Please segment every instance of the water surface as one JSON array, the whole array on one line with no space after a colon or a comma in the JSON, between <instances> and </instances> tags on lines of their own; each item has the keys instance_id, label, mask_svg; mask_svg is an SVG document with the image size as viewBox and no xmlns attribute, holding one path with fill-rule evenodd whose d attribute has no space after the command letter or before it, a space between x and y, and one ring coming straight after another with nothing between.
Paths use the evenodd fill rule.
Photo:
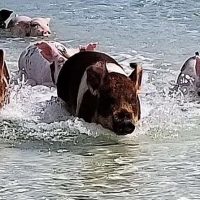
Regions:
<instances>
[{"instance_id":1,"label":"water surface","mask_svg":"<svg viewBox=\"0 0 200 200\"><path fill-rule=\"evenodd\" d=\"M177 200L200 199L200 169L199 148L200 144L199 99L179 97L171 98L167 95L170 82L176 79L181 66L185 60L199 50L200 12L200 2L181 0L174 1L168 0L129 0L103 1L86 0L68 1L48 0L44 1L10 0L1 0L0 8L9 8L22 15L51 17L51 27L53 34L51 38L70 47L75 47L91 42L99 42L99 50L106 52L116 58L123 66L127 67L129 62L141 62L144 69L143 87L141 96L142 110L142 120L136 131L131 136L119 137L98 125L86 123L82 120L71 116L63 109L62 104L56 97L56 90L47 88L42 86L32 87L21 84L13 86L11 102L1 113L0 122L0 199L11 200L34 200L38 199L53 200L68 199L72 200L115 199L146 199ZM20 54L25 47L38 39L28 38L23 39L8 37L8 33L0 31L0 47L5 49L7 62L13 76L17 68L17 61Z\"/></svg>"}]
</instances>

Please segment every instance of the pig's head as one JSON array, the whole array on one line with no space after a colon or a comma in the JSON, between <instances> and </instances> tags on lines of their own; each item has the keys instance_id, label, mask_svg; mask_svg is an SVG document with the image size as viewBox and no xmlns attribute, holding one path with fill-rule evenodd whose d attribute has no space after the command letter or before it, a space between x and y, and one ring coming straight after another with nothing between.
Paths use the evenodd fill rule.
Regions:
<instances>
[{"instance_id":1,"label":"pig's head","mask_svg":"<svg viewBox=\"0 0 200 200\"><path fill-rule=\"evenodd\" d=\"M142 68L136 64L134 66L135 69L129 77L125 76L125 75L113 72L108 73L105 62L97 62L97 63L89 67L86 72L87 74L87 84L89 89L92 94L97 96L97 105L95 114L92 121L100 124L104 127L109 129L120 135L130 134L134 131L136 122L140 119L140 102L138 96L138 91L140 87L142 75Z\"/></svg>"},{"instance_id":2,"label":"pig's head","mask_svg":"<svg viewBox=\"0 0 200 200\"><path fill-rule=\"evenodd\" d=\"M178 77L177 82L177 86L180 87L180 88L183 93L184 94L186 94L190 91L196 91L199 96L200 96L200 57L198 51L197 53L196 51L195 56L191 57L187 60L186 61L183 65L181 69L181 71Z\"/></svg>"},{"instance_id":3,"label":"pig's head","mask_svg":"<svg viewBox=\"0 0 200 200\"><path fill-rule=\"evenodd\" d=\"M0 108L4 107L3 106L9 98L8 99L8 94L9 80L10 78L8 70L6 64L4 60L4 51L0 49Z\"/></svg>"},{"instance_id":4,"label":"pig's head","mask_svg":"<svg viewBox=\"0 0 200 200\"><path fill-rule=\"evenodd\" d=\"M50 18L33 18L30 22L30 36L46 36L48 37L51 33L49 26L50 20Z\"/></svg>"},{"instance_id":5,"label":"pig's head","mask_svg":"<svg viewBox=\"0 0 200 200\"><path fill-rule=\"evenodd\" d=\"M13 25L8 25L10 28L11 32L15 35L20 36L18 37L30 36L34 37L41 36L46 36L46 37L50 35L51 33L49 26L49 24L50 18L32 18L34 19L27 20L23 20L19 21Z\"/></svg>"},{"instance_id":6,"label":"pig's head","mask_svg":"<svg viewBox=\"0 0 200 200\"><path fill-rule=\"evenodd\" d=\"M43 41L39 43L37 43L35 44L40 51L40 52L44 59L46 59L50 64L51 75L53 83L56 84L58 76L59 73L63 65L68 57L67 50L65 46L57 42L47 42Z\"/></svg>"}]
</instances>

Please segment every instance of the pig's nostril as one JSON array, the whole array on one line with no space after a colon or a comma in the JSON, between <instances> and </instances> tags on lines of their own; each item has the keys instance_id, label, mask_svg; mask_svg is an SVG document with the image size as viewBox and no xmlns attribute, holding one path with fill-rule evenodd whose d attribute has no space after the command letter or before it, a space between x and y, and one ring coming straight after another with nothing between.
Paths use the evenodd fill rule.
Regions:
<instances>
[{"instance_id":1,"label":"pig's nostril","mask_svg":"<svg viewBox=\"0 0 200 200\"><path fill-rule=\"evenodd\" d=\"M43 31L41 32L43 36L51 34L51 32L49 31Z\"/></svg>"},{"instance_id":2,"label":"pig's nostril","mask_svg":"<svg viewBox=\"0 0 200 200\"><path fill-rule=\"evenodd\" d=\"M43 36L44 35L48 35L52 33L49 31L42 31Z\"/></svg>"}]
</instances>

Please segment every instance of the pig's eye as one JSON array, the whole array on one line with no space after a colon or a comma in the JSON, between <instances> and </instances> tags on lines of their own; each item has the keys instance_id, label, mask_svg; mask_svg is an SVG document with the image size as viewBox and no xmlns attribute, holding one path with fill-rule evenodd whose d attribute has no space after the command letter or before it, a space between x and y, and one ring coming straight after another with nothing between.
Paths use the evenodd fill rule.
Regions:
<instances>
[{"instance_id":1,"label":"pig's eye","mask_svg":"<svg viewBox=\"0 0 200 200\"><path fill-rule=\"evenodd\" d=\"M31 24L31 27L38 27L39 25L35 23Z\"/></svg>"}]
</instances>

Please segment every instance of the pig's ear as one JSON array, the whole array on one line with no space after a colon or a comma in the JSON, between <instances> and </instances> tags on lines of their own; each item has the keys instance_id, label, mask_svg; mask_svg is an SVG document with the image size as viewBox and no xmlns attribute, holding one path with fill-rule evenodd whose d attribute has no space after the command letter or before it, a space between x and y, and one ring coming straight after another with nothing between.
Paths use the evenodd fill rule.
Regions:
<instances>
[{"instance_id":1,"label":"pig's ear","mask_svg":"<svg viewBox=\"0 0 200 200\"><path fill-rule=\"evenodd\" d=\"M132 80L137 91L139 91L141 88L142 77L143 71L142 67L136 63L130 63L130 67L134 70L133 71L130 75L129 78Z\"/></svg>"},{"instance_id":2,"label":"pig's ear","mask_svg":"<svg viewBox=\"0 0 200 200\"><path fill-rule=\"evenodd\" d=\"M97 95L98 94L98 90L100 86L102 83L102 81L105 76L108 72L106 68L106 62L105 62L100 61L95 64L88 67L86 71L87 75L87 84L90 91L93 95Z\"/></svg>"},{"instance_id":3,"label":"pig's ear","mask_svg":"<svg viewBox=\"0 0 200 200\"><path fill-rule=\"evenodd\" d=\"M44 58L50 62L50 63L54 61L54 54L53 50L50 45L45 42L42 42L34 44L38 47L39 50L40 48L40 52Z\"/></svg>"},{"instance_id":4,"label":"pig's ear","mask_svg":"<svg viewBox=\"0 0 200 200\"><path fill-rule=\"evenodd\" d=\"M0 78L2 81L3 76L4 66L5 61L4 63L4 52L1 48L0 51Z\"/></svg>"}]
</instances>

